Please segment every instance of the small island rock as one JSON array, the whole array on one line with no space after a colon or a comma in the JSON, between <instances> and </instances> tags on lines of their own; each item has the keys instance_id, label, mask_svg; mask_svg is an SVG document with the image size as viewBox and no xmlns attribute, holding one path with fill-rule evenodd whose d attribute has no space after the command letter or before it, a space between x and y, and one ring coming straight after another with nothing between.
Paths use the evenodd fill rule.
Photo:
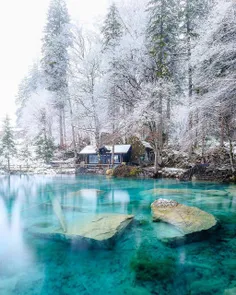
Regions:
<instances>
[{"instance_id":1,"label":"small island rock","mask_svg":"<svg viewBox=\"0 0 236 295\"><path fill-rule=\"evenodd\" d=\"M162 199L158 199L151 204L151 206L153 217L153 221L162 221L173 225L185 235L197 232L205 231L211 229L218 223L214 216L208 213L197 208L184 205L172 200Z\"/></svg>"}]
</instances>

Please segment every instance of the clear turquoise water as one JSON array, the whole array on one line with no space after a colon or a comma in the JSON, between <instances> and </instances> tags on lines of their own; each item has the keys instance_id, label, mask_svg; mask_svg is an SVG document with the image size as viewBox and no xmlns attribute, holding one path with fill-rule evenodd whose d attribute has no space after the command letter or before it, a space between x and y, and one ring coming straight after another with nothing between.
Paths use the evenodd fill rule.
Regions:
<instances>
[{"instance_id":1,"label":"clear turquoise water","mask_svg":"<svg viewBox=\"0 0 236 295\"><path fill-rule=\"evenodd\" d=\"M177 294L181 295L194 294L224 294L226 289L232 289L230 294L235 294L236 282L236 193L223 196L208 195L204 194L204 190L218 190L222 192L230 188L236 190L233 186L222 185L211 183L183 183L173 180L145 180L111 179L103 177L87 176L59 176L55 177L27 176L1 176L0 181L0 294L6 295L13 294L43 294L71 294L92 295L121 294L161 294ZM36 237L28 230L36 225L48 225L59 226L59 222L51 207L48 205L52 196L58 199L62 205L76 208L64 210L65 222L71 222L78 219L83 223L93 216L99 213L114 213L135 214L135 220L119 239L112 250L82 248L72 241L68 243ZM157 187L186 189L186 193L169 195L163 192L159 197L170 198L187 205L196 206L212 214L219 219L221 226L214 234L209 235L206 240L172 248L161 242L161 238L167 235L175 235L177 230L164 223L152 223L150 205L158 197L151 193L146 191ZM150 258L154 274L144 278L139 277L132 264L144 254ZM170 257L173 261L171 271L167 269L163 276L158 275L160 270L166 267L158 263ZM72 193L82 189L97 189L103 192L97 196L93 190L85 191L79 197Z\"/></svg>"}]
</instances>

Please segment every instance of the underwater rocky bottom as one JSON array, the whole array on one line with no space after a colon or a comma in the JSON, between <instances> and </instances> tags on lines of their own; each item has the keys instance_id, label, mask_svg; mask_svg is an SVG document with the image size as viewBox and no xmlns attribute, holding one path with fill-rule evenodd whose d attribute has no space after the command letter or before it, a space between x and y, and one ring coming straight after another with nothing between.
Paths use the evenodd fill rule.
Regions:
<instances>
[{"instance_id":1,"label":"underwater rocky bottom","mask_svg":"<svg viewBox=\"0 0 236 295\"><path fill-rule=\"evenodd\" d=\"M138 180L116 179L92 176L80 177L69 176L59 177L29 177L9 176L11 177L0 177L0 294L4 295L13 294L21 295L36 294L44 295L49 294L95 294L99 295L112 294L159 294L181 295L196 294L236 294L236 198L234 186L221 185L213 183L183 183L173 180ZM29 229L40 227L44 230L50 229L56 229L60 227L60 221L50 201L52 197L58 200L61 205L63 217L65 224L69 224L79 220L82 226L86 225L89 220L101 214L123 214L134 215L134 220L125 230L111 249L88 248L86 243L78 243L77 239L71 239L66 241L34 235ZM165 223L153 223L151 214L150 204L158 198L171 199L186 205L195 206L215 216L221 225L214 231L204 236L203 240L195 242L186 241L174 246L163 242L168 237L172 239L179 234L175 227ZM162 187L160 195L152 193L153 188Z\"/></svg>"}]
</instances>

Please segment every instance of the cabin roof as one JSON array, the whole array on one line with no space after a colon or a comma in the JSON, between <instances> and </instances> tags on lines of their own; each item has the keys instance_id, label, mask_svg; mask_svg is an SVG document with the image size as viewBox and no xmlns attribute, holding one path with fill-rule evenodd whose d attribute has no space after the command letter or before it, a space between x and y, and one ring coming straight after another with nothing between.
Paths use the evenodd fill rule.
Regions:
<instances>
[{"instance_id":1,"label":"cabin roof","mask_svg":"<svg viewBox=\"0 0 236 295\"><path fill-rule=\"evenodd\" d=\"M132 145L115 145L114 148L114 153L119 154L126 154L129 150L131 146ZM87 146L81 150L79 154L96 154L96 147L91 145L89 145ZM108 145L105 145L105 146L109 152L107 153L111 153L112 151L112 146Z\"/></svg>"},{"instance_id":2,"label":"cabin roof","mask_svg":"<svg viewBox=\"0 0 236 295\"><path fill-rule=\"evenodd\" d=\"M153 149L150 144L149 142L143 141L142 142L143 146L146 148Z\"/></svg>"}]
</instances>

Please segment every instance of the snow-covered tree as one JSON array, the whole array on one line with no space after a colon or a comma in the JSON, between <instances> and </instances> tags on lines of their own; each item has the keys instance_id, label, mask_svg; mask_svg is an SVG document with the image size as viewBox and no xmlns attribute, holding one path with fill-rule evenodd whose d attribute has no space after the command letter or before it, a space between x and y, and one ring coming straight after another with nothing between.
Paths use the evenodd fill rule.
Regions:
<instances>
[{"instance_id":1,"label":"snow-covered tree","mask_svg":"<svg viewBox=\"0 0 236 295\"><path fill-rule=\"evenodd\" d=\"M29 163L32 159L32 154L30 148L30 143L26 141L27 142L24 142L22 147L19 152L19 156L20 160L24 162L25 163L26 163L27 168L29 167Z\"/></svg>"},{"instance_id":2,"label":"snow-covered tree","mask_svg":"<svg viewBox=\"0 0 236 295\"><path fill-rule=\"evenodd\" d=\"M166 115L166 109L165 112L160 104L166 102L172 94L173 90L173 83L163 79L159 79L155 84L152 83L146 84L142 91L142 99L136 106L134 115L137 121L136 124L139 124L140 127L144 126L146 130L145 140L149 142L153 149L155 157L154 162L155 174L162 163L162 152L166 139L166 132L168 127L168 123ZM160 94L164 98L160 99Z\"/></svg>"},{"instance_id":3,"label":"snow-covered tree","mask_svg":"<svg viewBox=\"0 0 236 295\"><path fill-rule=\"evenodd\" d=\"M176 55L178 32L179 34L179 13L180 9L178 0L150 0L148 7L149 21L147 29L147 35L149 51L151 56L153 60L153 80L159 77L161 78L173 75L172 69L172 65L174 58L175 53Z\"/></svg>"},{"instance_id":4,"label":"snow-covered tree","mask_svg":"<svg viewBox=\"0 0 236 295\"><path fill-rule=\"evenodd\" d=\"M17 111L17 119L19 125L23 115L24 109L31 98L32 95L38 92L38 90L42 88L43 86L43 79L42 74L39 63L35 62L32 67L30 67L29 71L25 77L24 77L20 83L18 88L18 92L16 97Z\"/></svg>"},{"instance_id":5,"label":"snow-covered tree","mask_svg":"<svg viewBox=\"0 0 236 295\"><path fill-rule=\"evenodd\" d=\"M39 134L35 141L36 148L36 152L38 159L40 159L44 161L45 163L49 163L53 156L55 148L54 143L52 138L48 137L43 134Z\"/></svg>"},{"instance_id":6,"label":"snow-covered tree","mask_svg":"<svg viewBox=\"0 0 236 295\"><path fill-rule=\"evenodd\" d=\"M108 116L110 123L110 132L112 136L112 155L111 160L113 166L114 164L114 147L117 135L117 128L118 116L120 111L119 106L116 99L117 93L117 89L116 85L115 80L117 65L115 54L115 51L118 46L120 42L120 39L123 33L123 29L120 18L118 9L114 3L109 7L109 10L104 22L103 28L102 29L102 33L104 41L104 55L107 62L107 66L105 70L106 72L106 82L107 80L106 89L106 94L108 102Z\"/></svg>"},{"instance_id":7,"label":"snow-covered tree","mask_svg":"<svg viewBox=\"0 0 236 295\"><path fill-rule=\"evenodd\" d=\"M10 171L10 163L11 157L16 155L16 149L15 144L12 127L11 128L10 121L10 120L8 116L5 117L3 124L3 132L1 140L1 149L0 149L2 156L6 158L7 159L8 171Z\"/></svg>"},{"instance_id":8,"label":"snow-covered tree","mask_svg":"<svg viewBox=\"0 0 236 295\"><path fill-rule=\"evenodd\" d=\"M197 123L198 119L198 114L192 112L192 105L194 102L193 94L194 84L193 77L192 52L194 42L198 42L197 39L198 35L197 30L200 24L206 20L207 16L214 4L214 0L185 0L180 2L181 12L180 33L182 37L182 41L180 45L180 57L185 61L178 65L184 69L185 69L185 76L182 80L182 88L185 88L187 93L187 102L185 102L189 109L188 122L188 126L186 126L187 134L189 138L189 149L190 155L196 143L197 131L195 127Z\"/></svg>"},{"instance_id":9,"label":"snow-covered tree","mask_svg":"<svg viewBox=\"0 0 236 295\"><path fill-rule=\"evenodd\" d=\"M48 12L47 22L44 33L42 52L43 57L42 60L42 66L47 90L51 91L54 95L54 106L58 110L59 118L60 147L63 147L65 143L66 130L65 129L65 108L68 92L68 63L69 65L68 49L71 44L70 25L69 27L70 20L65 0L51 0Z\"/></svg>"},{"instance_id":10,"label":"snow-covered tree","mask_svg":"<svg viewBox=\"0 0 236 295\"><path fill-rule=\"evenodd\" d=\"M58 127L54 124L55 120L54 117L56 116L56 112L53 106L53 98L50 92L44 89L38 88L36 92L31 94L30 98L26 102L24 106L21 111L21 115L18 119L18 126L24 130L25 136L28 140L31 140L44 129L47 135L52 137L57 131L55 128ZM42 112L45 118L42 123Z\"/></svg>"},{"instance_id":11,"label":"snow-covered tree","mask_svg":"<svg viewBox=\"0 0 236 295\"><path fill-rule=\"evenodd\" d=\"M39 123L40 121L41 127L42 125L41 130L37 136L35 140L36 149L36 153L39 159L45 160L43 161L46 163L48 163L53 156L53 151L54 153L55 148L54 144L53 139L50 135L47 134L47 120L46 111L43 109L41 109L41 113Z\"/></svg>"},{"instance_id":12,"label":"snow-covered tree","mask_svg":"<svg viewBox=\"0 0 236 295\"><path fill-rule=\"evenodd\" d=\"M220 139L220 145L223 146L225 138L229 141L231 165L233 171L234 169L233 148L232 144L234 132L236 131L235 126L236 100L235 96L236 90L235 82L236 76L235 72L236 52L235 46L236 26L236 4L228 1L218 1L208 18L207 22L204 23L198 31L200 37L193 51L193 64L195 68L194 73L195 86L194 93L197 99L196 105L194 103L193 109L198 111L199 117L199 121L196 128L204 131L203 137L213 135ZM201 130L199 133L202 134Z\"/></svg>"},{"instance_id":13,"label":"snow-covered tree","mask_svg":"<svg viewBox=\"0 0 236 295\"><path fill-rule=\"evenodd\" d=\"M120 39L122 35L122 25L120 19L119 12L117 8L115 3L112 3L110 7L102 28L102 32L104 40L104 47L107 48L113 47L119 44L119 39Z\"/></svg>"},{"instance_id":14,"label":"snow-covered tree","mask_svg":"<svg viewBox=\"0 0 236 295\"><path fill-rule=\"evenodd\" d=\"M89 134L93 143L94 143L98 149L100 146L100 138L102 130L106 124L105 118L106 118L107 103L104 97L103 92L102 69L101 71L102 54L101 52L102 44L98 35L84 31L76 26L73 30L73 47L71 51L70 84L70 93L72 100L74 113L74 121L77 122L76 126L77 131L80 130L85 134Z\"/></svg>"},{"instance_id":15,"label":"snow-covered tree","mask_svg":"<svg viewBox=\"0 0 236 295\"><path fill-rule=\"evenodd\" d=\"M153 89L152 91L149 84L147 88L151 92L146 94L146 97L151 96L148 101L150 116L146 115L147 120L146 124L149 129L151 141L155 152L155 168L157 169L158 162L161 165L162 151L164 144L169 138L169 130L171 111L171 98L175 97L172 95L167 95L166 86L171 84L175 73L174 71L175 57L177 53L177 46L179 30L179 1L151 0L148 5L148 15L149 21L147 27L147 44L149 59L149 64L146 71L147 73L147 82L151 83ZM155 110L155 117L152 111Z\"/></svg>"}]
</instances>

